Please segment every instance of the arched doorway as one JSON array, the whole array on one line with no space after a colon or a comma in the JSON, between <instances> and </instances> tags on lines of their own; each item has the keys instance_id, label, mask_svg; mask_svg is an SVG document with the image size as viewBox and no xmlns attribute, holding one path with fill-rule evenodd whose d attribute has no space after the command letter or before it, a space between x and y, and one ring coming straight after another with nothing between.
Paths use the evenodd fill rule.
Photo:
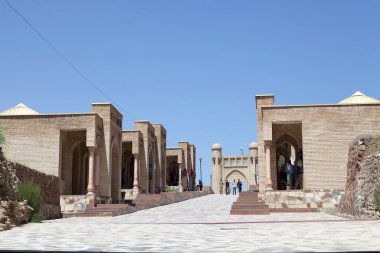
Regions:
<instances>
[{"instance_id":1,"label":"arched doorway","mask_svg":"<svg viewBox=\"0 0 380 253\"><path fill-rule=\"evenodd\" d=\"M124 150L123 156L121 178L121 188L124 189L131 189L133 188L134 172L134 161L135 159L133 155L130 150L126 150L125 152Z\"/></svg>"},{"instance_id":2,"label":"arched doorway","mask_svg":"<svg viewBox=\"0 0 380 253\"><path fill-rule=\"evenodd\" d=\"M303 158L298 154L303 152L302 150L300 142L292 136L288 134L285 134L276 140L276 164L277 186L277 190L298 189L303 189L302 182L302 167L299 165ZM290 163L294 166L295 173L292 177L292 185L289 185L288 179L287 168L287 164Z\"/></svg>"},{"instance_id":3,"label":"arched doorway","mask_svg":"<svg viewBox=\"0 0 380 253\"><path fill-rule=\"evenodd\" d=\"M89 167L88 158L89 157L88 150L86 146L85 142L81 142L74 146L72 153L72 183L71 194L74 195L82 195L87 194L88 178L88 171Z\"/></svg>"},{"instance_id":4,"label":"arched doorway","mask_svg":"<svg viewBox=\"0 0 380 253\"><path fill-rule=\"evenodd\" d=\"M167 184L170 186L178 186L179 178L179 172L178 167L179 169L178 163L175 161L171 161L168 165L168 179L169 177Z\"/></svg>"},{"instance_id":5,"label":"arched doorway","mask_svg":"<svg viewBox=\"0 0 380 253\"><path fill-rule=\"evenodd\" d=\"M235 181L236 185L239 179L242 183L242 191L247 191L248 188L246 176L240 171L238 170L233 170L233 171L229 173L226 177L226 181L227 180L231 183ZM232 190L231 188L231 192L232 194Z\"/></svg>"}]
</instances>

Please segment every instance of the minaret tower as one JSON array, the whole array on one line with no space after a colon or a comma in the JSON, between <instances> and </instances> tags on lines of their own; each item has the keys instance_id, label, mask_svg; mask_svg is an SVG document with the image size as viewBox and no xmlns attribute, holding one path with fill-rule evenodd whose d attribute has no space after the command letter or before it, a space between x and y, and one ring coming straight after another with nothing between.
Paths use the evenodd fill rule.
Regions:
<instances>
[{"instance_id":1,"label":"minaret tower","mask_svg":"<svg viewBox=\"0 0 380 253\"><path fill-rule=\"evenodd\" d=\"M212 146L212 188L215 194L219 194L220 193L219 188L219 183L222 178L223 181L222 174L222 166L223 168L222 161L222 146L219 144L217 143Z\"/></svg>"}]
</instances>

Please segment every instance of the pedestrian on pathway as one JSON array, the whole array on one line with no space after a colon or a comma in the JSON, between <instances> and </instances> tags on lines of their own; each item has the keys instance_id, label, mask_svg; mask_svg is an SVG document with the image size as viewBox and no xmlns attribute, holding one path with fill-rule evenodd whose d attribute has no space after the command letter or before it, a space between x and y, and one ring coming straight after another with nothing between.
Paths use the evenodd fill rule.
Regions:
<instances>
[{"instance_id":1,"label":"pedestrian on pathway","mask_svg":"<svg viewBox=\"0 0 380 253\"><path fill-rule=\"evenodd\" d=\"M238 179L237 186L239 193L240 194L242 190L242 181L241 183L240 179Z\"/></svg>"},{"instance_id":2,"label":"pedestrian on pathway","mask_svg":"<svg viewBox=\"0 0 380 253\"><path fill-rule=\"evenodd\" d=\"M234 178L232 185L233 193L233 195L236 195L236 186L237 186Z\"/></svg>"},{"instance_id":3,"label":"pedestrian on pathway","mask_svg":"<svg viewBox=\"0 0 380 253\"><path fill-rule=\"evenodd\" d=\"M221 194L223 194L223 184L224 186L222 179L220 179L219 186L220 195Z\"/></svg>"},{"instance_id":4,"label":"pedestrian on pathway","mask_svg":"<svg viewBox=\"0 0 380 253\"><path fill-rule=\"evenodd\" d=\"M203 188L203 184L202 180L199 180L199 186L201 192Z\"/></svg>"},{"instance_id":5,"label":"pedestrian on pathway","mask_svg":"<svg viewBox=\"0 0 380 253\"><path fill-rule=\"evenodd\" d=\"M230 191L229 186L230 188L230 184L228 180L227 179L225 185L226 183L226 190L225 188L226 194L227 195L229 195Z\"/></svg>"}]
</instances>

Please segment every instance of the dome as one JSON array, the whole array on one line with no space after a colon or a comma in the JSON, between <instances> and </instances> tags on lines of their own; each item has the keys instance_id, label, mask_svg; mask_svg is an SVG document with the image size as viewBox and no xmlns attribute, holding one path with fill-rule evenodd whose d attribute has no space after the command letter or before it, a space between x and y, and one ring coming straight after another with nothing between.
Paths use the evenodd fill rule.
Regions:
<instances>
[{"instance_id":1,"label":"dome","mask_svg":"<svg viewBox=\"0 0 380 253\"><path fill-rule=\"evenodd\" d=\"M22 103L21 103L13 107L8 109L0 113L0 115L5 115L9 116L18 115L38 115L39 113L31 109Z\"/></svg>"},{"instance_id":2,"label":"dome","mask_svg":"<svg viewBox=\"0 0 380 253\"><path fill-rule=\"evenodd\" d=\"M352 95L352 96L345 99L338 103L341 104L363 104L376 103L380 103L380 101L376 99L369 97L358 91L357 92Z\"/></svg>"},{"instance_id":3,"label":"dome","mask_svg":"<svg viewBox=\"0 0 380 253\"><path fill-rule=\"evenodd\" d=\"M215 149L221 150L222 148L221 144L217 143L216 143L215 144L214 143L212 147L213 151Z\"/></svg>"},{"instance_id":4,"label":"dome","mask_svg":"<svg viewBox=\"0 0 380 253\"><path fill-rule=\"evenodd\" d=\"M249 149L257 149L258 148L258 144L256 142L252 142L251 144L250 142Z\"/></svg>"}]
</instances>

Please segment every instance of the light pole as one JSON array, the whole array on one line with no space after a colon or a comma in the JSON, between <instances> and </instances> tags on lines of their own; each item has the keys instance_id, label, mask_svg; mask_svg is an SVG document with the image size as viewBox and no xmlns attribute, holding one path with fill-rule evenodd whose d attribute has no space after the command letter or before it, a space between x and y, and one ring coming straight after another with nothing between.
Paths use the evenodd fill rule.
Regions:
<instances>
[{"instance_id":1,"label":"light pole","mask_svg":"<svg viewBox=\"0 0 380 253\"><path fill-rule=\"evenodd\" d=\"M241 152L241 155L244 156L243 149L243 147L240 148Z\"/></svg>"},{"instance_id":2,"label":"light pole","mask_svg":"<svg viewBox=\"0 0 380 253\"><path fill-rule=\"evenodd\" d=\"M200 178L203 184L202 175L202 158L199 158L200 164Z\"/></svg>"}]
</instances>

